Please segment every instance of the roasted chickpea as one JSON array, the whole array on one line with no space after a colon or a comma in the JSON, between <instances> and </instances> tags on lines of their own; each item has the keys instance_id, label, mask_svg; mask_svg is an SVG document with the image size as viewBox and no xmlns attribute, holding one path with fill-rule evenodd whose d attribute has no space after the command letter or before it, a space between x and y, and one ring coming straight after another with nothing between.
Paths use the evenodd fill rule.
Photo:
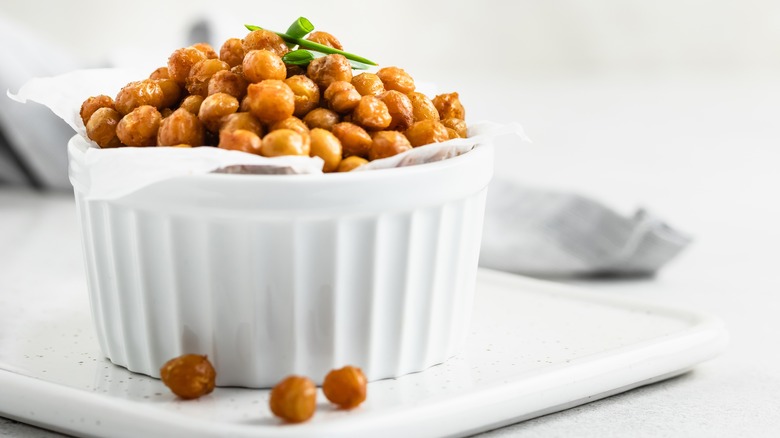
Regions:
<instances>
[{"instance_id":1,"label":"roasted chickpea","mask_svg":"<svg viewBox=\"0 0 780 438\"><path fill-rule=\"evenodd\" d=\"M391 122L386 129L395 130L405 130L409 128L414 121L413 105L409 97L398 91L394 90L390 90L378 96L385 104L391 117Z\"/></svg>"},{"instance_id":2,"label":"roasted chickpea","mask_svg":"<svg viewBox=\"0 0 780 438\"><path fill-rule=\"evenodd\" d=\"M287 78L298 75L305 75L306 73L306 69L301 66L290 64L286 64L287 74Z\"/></svg>"},{"instance_id":3,"label":"roasted chickpea","mask_svg":"<svg viewBox=\"0 0 780 438\"><path fill-rule=\"evenodd\" d=\"M186 354L168 361L161 367L160 372L162 382L175 394L184 399L194 399L210 393L214 390L215 386L216 372L206 356L191 354Z\"/></svg>"},{"instance_id":4,"label":"roasted chickpea","mask_svg":"<svg viewBox=\"0 0 780 438\"><path fill-rule=\"evenodd\" d=\"M386 67L377 71L377 75L383 83L386 90L395 90L405 94L415 91L415 86L413 78L406 72L402 69L397 67Z\"/></svg>"},{"instance_id":5,"label":"roasted chickpea","mask_svg":"<svg viewBox=\"0 0 780 438\"><path fill-rule=\"evenodd\" d=\"M190 94L195 95L207 96L209 81L216 72L228 70L230 68L228 64L218 59L206 59L195 64L192 68L185 82L186 88Z\"/></svg>"},{"instance_id":6,"label":"roasted chickpea","mask_svg":"<svg viewBox=\"0 0 780 438\"><path fill-rule=\"evenodd\" d=\"M321 31L316 31L309 34L306 38L308 40L317 43L340 50L343 50L343 47L339 40L336 37L329 33Z\"/></svg>"},{"instance_id":7,"label":"roasted chickpea","mask_svg":"<svg viewBox=\"0 0 780 438\"><path fill-rule=\"evenodd\" d=\"M342 158L342 146L338 138L329 131L319 128L313 128L310 133L311 148L310 151L310 156L317 156L325 160L322 168L323 172L332 172L337 170Z\"/></svg>"},{"instance_id":8,"label":"roasted chickpea","mask_svg":"<svg viewBox=\"0 0 780 438\"><path fill-rule=\"evenodd\" d=\"M322 89L326 89L332 82L339 81L351 82L352 78L352 67L347 58L339 54L332 54L315 59L311 61L307 69L307 75Z\"/></svg>"},{"instance_id":9,"label":"roasted chickpea","mask_svg":"<svg viewBox=\"0 0 780 438\"><path fill-rule=\"evenodd\" d=\"M378 131L372 137L372 143L369 152L369 160L374 160L393 156L412 149L411 145L405 136L401 133L397 131Z\"/></svg>"},{"instance_id":10,"label":"roasted chickpea","mask_svg":"<svg viewBox=\"0 0 780 438\"><path fill-rule=\"evenodd\" d=\"M178 103L180 99L182 94L182 90L179 84L175 81L171 79L158 79L156 81L160 87L162 91L163 95L163 100L161 104L163 108L167 108L174 107Z\"/></svg>"},{"instance_id":11,"label":"roasted chickpea","mask_svg":"<svg viewBox=\"0 0 780 438\"><path fill-rule=\"evenodd\" d=\"M439 114L433 103L428 97L421 93L413 92L407 95L412 104L414 119L415 123L422 120L440 120Z\"/></svg>"},{"instance_id":12,"label":"roasted chickpea","mask_svg":"<svg viewBox=\"0 0 780 438\"><path fill-rule=\"evenodd\" d=\"M231 68L236 66L242 64L245 53L241 39L235 38L228 38L223 44L220 50L219 59L228 64Z\"/></svg>"},{"instance_id":13,"label":"roasted chickpea","mask_svg":"<svg viewBox=\"0 0 780 438\"><path fill-rule=\"evenodd\" d=\"M199 62L207 59L206 55L198 49L191 47L187 47L176 50L169 58L167 67L169 72L170 78L181 84L185 84L187 78L190 74L192 67Z\"/></svg>"},{"instance_id":14,"label":"roasted chickpea","mask_svg":"<svg viewBox=\"0 0 780 438\"><path fill-rule=\"evenodd\" d=\"M115 108L123 115L128 113L138 106L145 105L150 105L160 109L164 108L166 101L164 92L158 80L144 80L142 81L132 82L128 84L120 90L115 99Z\"/></svg>"},{"instance_id":15,"label":"roasted chickpea","mask_svg":"<svg viewBox=\"0 0 780 438\"><path fill-rule=\"evenodd\" d=\"M441 119L453 118L465 120L465 109L460 100L457 92L438 95L432 100L432 102L437 110Z\"/></svg>"},{"instance_id":16,"label":"roasted chickpea","mask_svg":"<svg viewBox=\"0 0 780 438\"><path fill-rule=\"evenodd\" d=\"M85 126L94 112L100 108L109 108L114 109L114 101L111 97L104 95L99 95L97 96L90 97L83 102L80 111L80 116Z\"/></svg>"},{"instance_id":17,"label":"roasted chickpea","mask_svg":"<svg viewBox=\"0 0 780 438\"><path fill-rule=\"evenodd\" d=\"M198 117L203 125L210 131L214 133L218 132L223 118L228 115L235 113L238 109L239 103L235 97L225 93L217 93L209 96L204 100L199 110Z\"/></svg>"},{"instance_id":18,"label":"roasted chickpea","mask_svg":"<svg viewBox=\"0 0 780 438\"><path fill-rule=\"evenodd\" d=\"M160 112L162 118L165 118L171 115L174 111L173 109L169 108L163 108Z\"/></svg>"},{"instance_id":19,"label":"roasted chickpea","mask_svg":"<svg viewBox=\"0 0 780 438\"><path fill-rule=\"evenodd\" d=\"M385 92L385 88L380 78L376 74L364 72L353 77L351 83L361 95L373 95L378 96Z\"/></svg>"},{"instance_id":20,"label":"roasted chickpea","mask_svg":"<svg viewBox=\"0 0 780 438\"><path fill-rule=\"evenodd\" d=\"M258 118L262 123L272 123L286 118L292 116L295 108L294 101L294 94L290 88L282 81L269 79L261 82L249 85L247 91L247 102L250 112Z\"/></svg>"},{"instance_id":21,"label":"roasted chickpea","mask_svg":"<svg viewBox=\"0 0 780 438\"><path fill-rule=\"evenodd\" d=\"M87 136L102 148L109 148L122 146L116 134L117 126L122 116L115 109L107 107L101 107L94 111L86 125Z\"/></svg>"},{"instance_id":22,"label":"roasted chickpea","mask_svg":"<svg viewBox=\"0 0 780 438\"><path fill-rule=\"evenodd\" d=\"M264 130L262 125L258 119L250 113L246 112L239 112L231 114L224 117L220 129L220 135L222 131L227 131L246 130L255 133L258 137L262 137Z\"/></svg>"},{"instance_id":23,"label":"roasted chickpea","mask_svg":"<svg viewBox=\"0 0 780 438\"><path fill-rule=\"evenodd\" d=\"M342 152L344 157L354 156L367 157L371 146L372 140L368 133L361 127L351 123L344 122L333 125L332 130L333 134L339 139L342 145Z\"/></svg>"},{"instance_id":24,"label":"roasted chickpea","mask_svg":"<svg viewBox=\"0 0 780 438\"><path fill-rule=\"evenodd\" d=\"M197 43L190 46L200 51L205 55L207 59L218 59L218 55L214 49L210 44L203 42Z\"/></svg>"},{"instance_id":25,"label":"roasted chickpea","mask_svg":"<svg viewBox=\"0 0 780 438\"><path fill-rule=\"evenodd\" d=\"M326 376L323 382L322 387L323 392L327 399L338 406L343 409L351 409L356 407L365 401L367 393L367 380L361 369L353 366L346 366L342 368L330 371Z\"/></svg>"},{"instance_id":26,"label":"roasted chickpea","mask_svg":"<svg viewBox=\"0 0 780 438\"><path fill-rule=\"evenodd\" d=\"M187 96L181 103L179 108L184 109L195 115L199 115L200 108L205 98L204 96L196 95Z\"/></svg>"},{"instance_id":27,"label":"roasted chickpea","mask_svg":"<svg viewBox=\"0 0 780 438\"><path fill-rule=\"evenodd\" d=\"M457 133L459 137L464 138L468 137L467 125L465 121L461 119L455 118L446 118L441 120L441 123L446 127L452 129Z\"/></svg>"},{"instance_id":28,"label":"roasted chickpea","mask_svg":"<svg viewBox=\"0 0 780 438\"><path fill-rule=\"evenodd\" d=\"M305 123L300 119L296 117L292 116L280 121L274 123L270 125L269 130L270 131L281 129L289 129L293 130L302 134L309 134L309 129Z\"/></svg>"},{"instance_id":29,"label":"roasted chickpea","mask_svg":"<svg viewBox=\"0 0 780 438\"><path fill-rule=\"evenodd\" d=\"M117 126L116 131L117 136L122 143L128 146L155 146L157 135L162 118L160 112L154 107L147 105L143 105L136 108L121 119Z\"/></svg>"},{"instance_id":30,"label":"roasted chickpea","mask_svg":"<svg viewBox=\"0 0 780 438\"><path fill-rule=\"evenodd\" d=\"M343 81L335 81L325 90L324 97L328 102L330 108L335 111L341 113L347 113L351 111L357 106L361 99L361 95L357 91L351 83Z\"/></svg>"},{"instance_id":31,"label":"roasted chickpea","mask_svg":"<svg viewBox=\"0 0 780 438\"><path fill-rule=\"evenodd\" d=\"M369 129L385 129L390 125L392 118L385 103L375 96L363 96L352 114L353 122Z\"/></svg>"},{"instance_id":32,"label":"roasted chickpea","mask_svg":"<svg viewBox=\"0 0 780 438\"><path fill-rule=\"evenodd\" d=\"M169 72L167 67L159 67L150 74L149 79L157 80L162 79L170 79L170 77Z\"/></svg>"},{"instance_id":33,"label":"roasted chickpea","mask_svg":"<svg viewBox=\"0 0 780 438\"><path fill-rule=\"evenodd\" d=\"M279 129L268 133L262 140L260 154L264 156L269 157L288 155L308 155L308 151L306 151L305 144L304 135L290 129Z\"/></svg>"},{"instance_id":34,"label":"roasted chickpea","mask_svg":"<svg viewBox=\"0 0 780 438\"><path fill-rule=\"evenodd\" d=\"M446 127L446 129L448 133L448 138L451 139L461 138L459 134L453 129L452 128Z\"/></svg>"},{"instance_id":35,"label":"roasted chickpea","mask_svg":"<svg viewBox=\"0 0 780 438\"><path fill-rule=\"evenodd\" d=\"M317 393L315 384L308 378L299 376L289 376L273 387L270 394L269 407L273 414L278 417L287 422L294 423L299 423L310 419L314 414L316 407L316 397Z\"/></svg>"},{"instance_id":36,"label":"roasted chickpea","mask_svg":"<svg viewBox=\"0 0 780 438\"><path fill-rule=\"evenodd\" d=\"M250 82L254 83L269 79L284 80L286 77L286 68L284 63L280 57L271 51L265 50L251 50L245 55L242 65L245 78Z\"/></svg>"},{"instance_id":37,"label":"roasted chickpea","mask_svg":"<svg viewBox=\"0 0 780 438\"><path fill-rule=\"evenodd\" d=\"M368 163L368 161L364 158L356 156L351 156L344 158L340 163L337 172L348 172L353 170L356 168Z\"/></svg>"},{"instance_id":38,"label":"roasted chickpea","mask_svg":"<svg viewBox=\"0 0 780 438\"><path fill-rule=\"evenodd\" d=\"M203 126L197 116L185 109L180 108L172 114L162 120L158 131L157 142L158 146L167 146L183 144L187 144L193 146L199 146L204 145L205 135Z\"/></svg>"},{"instance_id":39,"label":"roasted chickpea","mask_svg":"<svg viewBox=\"0 0 780 438\"><path fill-rule=\"evenodd\" d=\"M415 147L433 143L445 141L449 139L449 134L447 131L446 127L436 120L421 120L423 121L416 122L407 130L404 133L412 146Z\"/></svg>"},{"instance_id":40,"label":"roasted chickpea","mask_svg":"<svg viewBox=\"0 0 780 438\"><path fill-rule=\"evenodd\" d=\"M242 41L244 52L247 53L253 50L268 50L280 57L288 53L289 49L281 37L270 31L262 29L260 30L251 31Z\"/></svg>"},{"instance_id":41,"label":"roasted chickpea","mask_svg":"<svg viewBox=\"0 0 780 438\"><path fill-rule=\"evenodd\" d=\"M224 70L214 74L208 84L208 95L219 93L225 93L233 96L240 100L246 95L247 83L243 78L228 70Z\"/></svg>"},{"instance_id":42,"label":"roasted chickpea","mask_svg":"<svg viewBox=\"0 0 780 438\"><path fill-rule=\"evenodd\" d=\"M316 128L320 128L328 130L331 130L333 126L339 122L339 115L333 111L323 108L317 108L306 114L303 120L310 129Z\"/></svg>"},{"instance_id":43,"label":"roasted chickpea","mask_svg":"<svg viewBox=\"0 0 780 438\"><path fill-rule=\"evenodd\" d=\"M286 79L285 83L290 87L294 94L295 107L294 114L297 117L302 117L318 106L320 99L320 91L318 86L311 79L304 75L296 75Z\"/></svg>"},{"instance_id":44,"label":"roasted chickpea","mask_svg":"<svg viewBox=\"0 0 780 438\"><path fill-rule=\"evenodd\" d=\"M219 140L218 147L222 149L232 150L236 150L258 155L260 154L262 142L259 136L254 132L242 129L238 129L233 131L221 130L219 134Z\"/></svg>"}]
</instances>

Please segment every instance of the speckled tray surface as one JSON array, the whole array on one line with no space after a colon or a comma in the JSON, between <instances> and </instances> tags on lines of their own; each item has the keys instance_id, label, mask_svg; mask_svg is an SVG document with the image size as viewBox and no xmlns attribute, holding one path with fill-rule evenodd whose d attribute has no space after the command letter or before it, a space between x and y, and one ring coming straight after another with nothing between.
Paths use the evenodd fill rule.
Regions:
<instances>
[{"instance_id":1,"label":"speckled tray surface","mask_svg":"<svg viewBox=\"0 0 780 438\"><path fill-rule=\"evenodd\" d=\"M554 412L677 375L718 354L726 344L726 333L719 320L693 312L639 303L612 296L561 287L553 284L485 270L479 273L472 332L461 354L424 372L370 383L368 401L350 413L331 408L320 393L318 410L312 421L299 425L283 425L274 418L267 407L268 391L220 387L210 395L195 401L178 401L159 381L118 368L103 358L93 334L85 292L78 294L39 291L24 296L0 291L0 411L5 416L74 435L111 437L166 436L208 437L343 436L451 436L466 435Z\"/></svg>"}]
</instances>

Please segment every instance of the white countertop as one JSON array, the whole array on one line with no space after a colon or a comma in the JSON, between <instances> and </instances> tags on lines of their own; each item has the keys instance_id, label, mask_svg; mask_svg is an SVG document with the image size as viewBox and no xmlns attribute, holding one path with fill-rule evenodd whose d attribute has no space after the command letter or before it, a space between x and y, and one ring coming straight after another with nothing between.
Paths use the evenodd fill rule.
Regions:
<instances>
[{"instance_id":1,"label":"white countertop","mask_svg":"<svg viewBox=\"0 0 780 438\"><path fill-rule=\"evenodd\" d=\"M489 436L640 436L702 437L707 436L775 436L780 427L780 341L780 272L773 249L780 244L780 129L780 80L758 78L725 78L705 80L540 81L521 83L511 90L475 81L460 92L465 96L480 96L480 103L466 101L472 120L484 119L500 110L500 121L520 120L535 143L528 145L503 144L498 150L497 175L544 187L580 191L628 213L639 204L695 237L694 244L655 278L645 279L567 281L587 288L703 310L721 316L731 333L731 345L723 355L678 378L485 434ZM72 201L69 194L44 194L6 188L0 189L0 286L16 288L46 287L83 269ZM0 420L0 436L47 437L58 435L6 420Z\"/></svg>"}]
</instances>

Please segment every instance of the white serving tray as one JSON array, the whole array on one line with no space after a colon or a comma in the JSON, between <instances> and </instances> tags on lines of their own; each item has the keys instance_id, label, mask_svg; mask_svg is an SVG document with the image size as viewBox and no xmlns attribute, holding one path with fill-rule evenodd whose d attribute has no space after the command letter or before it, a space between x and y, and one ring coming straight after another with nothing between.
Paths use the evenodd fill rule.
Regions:
<instances>
[{"instance_id":1,"label":"white serving tray","mask_svg":"<svg viewBox=\"0 0 780 438\"><path fill-rule=\"evenodd\" d=\"M106 361L98 351L85 294L64 294L54 290L25 295L0 290L0 414L17 420L76 435L110 437L164 436L169 437L334 437L463 436L558 411L677 375L718 354L725 347L727 336L723 325L715 318L690 311L658 306L482 269L479 275L471 335L459 356L420 373L369 383L367 402L354 411L339 411L330 406L320 392L317 413L311 421L298 425L282 425L268 411L268 391L234 388L218 388L210 395L195 401L178 400L157 380L129 372Z\"/></svg>"}]
</instances>

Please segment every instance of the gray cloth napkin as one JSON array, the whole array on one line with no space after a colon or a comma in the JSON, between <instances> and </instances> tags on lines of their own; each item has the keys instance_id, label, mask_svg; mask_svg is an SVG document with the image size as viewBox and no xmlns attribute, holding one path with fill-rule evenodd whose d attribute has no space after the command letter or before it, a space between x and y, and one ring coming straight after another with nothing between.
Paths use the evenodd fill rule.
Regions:
<instances>
[{"instance_id":1,"label":"gray cloth napkin","mask_svg":"<svg viewBox=\"0 0 780 438\"><path fill-rule=\"evenodd\" d=\"M690 237L672 228L644 210L638 210L632 217L624 217L598 202L574 193L561 193L532 188L501 180L494 180L490 185L487 202L480 259L480 266L527 275L551 277L572 276L637 276L652 275L684 249L691 241Z\"/></svg>"}]
</instances>

